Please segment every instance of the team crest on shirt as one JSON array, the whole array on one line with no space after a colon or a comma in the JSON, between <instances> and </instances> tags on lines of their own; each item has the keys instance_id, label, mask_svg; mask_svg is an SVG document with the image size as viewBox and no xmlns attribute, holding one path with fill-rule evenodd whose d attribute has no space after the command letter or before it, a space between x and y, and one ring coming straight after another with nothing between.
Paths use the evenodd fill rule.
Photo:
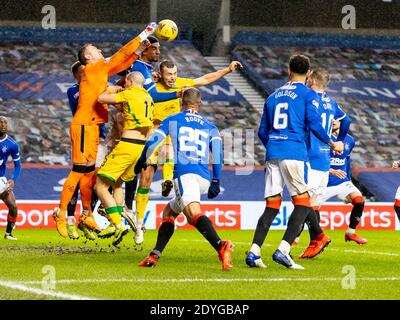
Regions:
<instances>
[{"instance_id":1,"label":"team crest on shirt","mask_svg":"<svg viewBox=\"0 0 400 320\"><path fill-rule=\"evenodd\" d=\"M319 108L319 104L318 101L314 100L313 99L312 104L318 109Z\"/></svg>"},{"instance_id":2,"label":"team crest on shirt","mask_svg":"<svg viewBox=\"0 0 400 320\"><path fill-rule=\"evenodd\" d=\"M8 152L7 151L7 146L3 146L2 151L4 153Z\"/></svg>"},{"instance_id":3,"label":"team crest on shirt","mask_svg":"<svg viewBox=\"0 0 400 320\"><path fill-rule=\"evenodd\" d=\"M344 148L345 150L349 150L350 149L350 145L347 143L345 143Z\"/></svg>"}]
</instances>

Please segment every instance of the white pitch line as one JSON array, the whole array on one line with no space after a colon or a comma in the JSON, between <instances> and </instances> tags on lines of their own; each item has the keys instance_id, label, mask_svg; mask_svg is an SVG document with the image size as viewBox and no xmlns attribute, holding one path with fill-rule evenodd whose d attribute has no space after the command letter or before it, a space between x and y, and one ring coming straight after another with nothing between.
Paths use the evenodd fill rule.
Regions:
<instances>
[{"instance_id":1,"label":"white pitch line","mask_svg":"<svg viewBox=\"0 0 400 320\"><path fill-rule=\"evenodd\" d=\"M323 281L341 281L344 278L328 277L326 278L210 278L206 279L200 278L181 278L159 279L153 279L139 278L135 279L127 278L103 279L69 279L57 280L56 283L62 284L85 283L96 283L119 282L153 283L194 283L225 282L289 282L293 281L300 282ZM385 277L381 278L371 277L361 277L356 279L359 281L400 281L400 277ZM29 284L40 284L42 281L26 281L20 283Z\"/></svg>"},{"instance_id":2,"label":"white pitch line","mask_svg":"<svg viewBox=\"0 0 400 320\"><path fill-rule=\"evenodd\" d=\"M64 293L59 291L45 290L42 289L29 287L23 284L14 282L4 281L0 281L0 286L6 287L12 289L33 293L39 295L43 295L48 296L65 299L72 300L96 300L95 298L76 295ZM35 284L41 284L42 282L40 281L36 281Z\"/></svg>"},{"instance_id":3,"label":"white pitch line","mask_svg":"<svg viewBox=\"0 0 400 320\"><path fill-rule=\"evenodd\" d=\"M337 248L331 248L329 247L325 250L330 251L342 251L348 253L368 254L374 255L378 255L395 256L400 256L400 254L396 253L387 252L371 251L363 250L345 249L342 250Z\"/></svg>"}]
</instances>

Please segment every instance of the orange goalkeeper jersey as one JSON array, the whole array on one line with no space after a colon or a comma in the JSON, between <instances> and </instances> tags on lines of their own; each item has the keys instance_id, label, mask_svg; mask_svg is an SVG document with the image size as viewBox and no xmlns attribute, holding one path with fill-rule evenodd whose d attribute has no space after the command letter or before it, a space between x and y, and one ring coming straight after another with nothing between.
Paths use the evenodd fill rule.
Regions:
<instances>
[{"instance_id":1,"label":"orange goalkeeper jersey","mask_svg":"<svg viewBox=\"0 0 400 320\"><path fill-rule=\"evenodd\" d=\"M140 46L140 38L136 37L108 59L104 59L96 62L85 65L80 83L79 94L79 98L77 110L72 120L71 124L76 124L85 125L106 123L108 120L108 105L98 103L97 100L99 95L106 90L108 82L108 77L116 74L130 67L138 57L134 52Z\"/></svg>"}]
</instances>

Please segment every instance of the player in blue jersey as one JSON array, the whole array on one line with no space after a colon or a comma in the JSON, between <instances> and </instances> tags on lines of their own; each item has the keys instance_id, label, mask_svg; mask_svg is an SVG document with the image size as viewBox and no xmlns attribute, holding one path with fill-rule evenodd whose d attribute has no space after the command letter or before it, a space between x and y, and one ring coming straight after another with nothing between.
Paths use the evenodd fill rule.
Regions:
<instances>
[{"instance_id":1,"label":"player in blue jersey","mask_svg":"<svg viewBox=\"0 0 400 320\"><path fill-rule=\"evenodd\" d=\"M278 89L269 96L265 104L258 134L266 149L265 197L266 201L266 209L258 221L252 244L246 258L246 264L252 267L266 267L261 258L261 248L270 227L279 210L282 199L282 191L286 184L294 205L294 209L288 222L287 229L279 246L272 256L274 261L289 268L298 269L303 269L303 267L295 263L290 255L291 246L307 216L313 210L310 204L310 191L305 178L305 164L308 158L306 142L310 129L317 138L338 152L343 152L343 144L339 142L333 142L320 123L318 95L315 91L304 85L309 69L310 63L308 58L302 55L295 55L290 58L288 71L290 81ZM322 250L331 241L320 229L315 213L309 218L313 218L317 234L317 240Z\"/></svg>"},{"instance_id":2,"label":"player in blue jersey","mask_svg":"<svg viewBox=\"0 0 400 320\"><path fill-rule=\"evenodd\" d=\"M336 101L327 95L326 91L330 78L328 71L322 68L317 68L311 72L307 78L307 86L317 92L320 108L318 108L321 124L327 134L331 137L333 121L336 120L341 121L341 128L337 140L342 142L347 135L351 122L350 118L346 114L339 106ZM314 133L310 132L307 148L308 148L308 155L309 165L307 178L311 196L310 202L317 216L318 223L320 220L318 203L317 201L318 195L327 186L329 177L330 161L330 147L317 138ZM315 247L317 244L315 232L308 217L304 222L308 225L310 234L310 244L304 253L299 258L311 258L322 251ZM300 237L297 237L293 243L298 243Z\"/></svg>"},{"instance_id":3,"label":"player in blue jersey","mask_svg":"<svg viewBox=\"0 0 400 320\"><path fill-rule=\"evenodd\" d=\"M355 145L354 139L351 135L347 134L343 141L344 145L344 150L343 154L339 155L331 153L328 185L318 198L319 205L331 198L337 196L338 198L346 203L352 203L353 207L350 216L350 222L347 230L345 234L345 241L353 241L359 244L363 244L367 243L367 240L358 236L355 232L357 226L362 216L364 207L365 200L360 191L351 181L350 155ZM333 127L332 140L337 141L340 128L340 121L333 121Z\"/></svg>"},{"instance_id":4,"label":"player in blue jersey","mask_svg":"<svg viewBox=\"0 0 400 320\"><path fill-rule=\"evenodd\" d=\"M200 91L192 87L183 93L182 102L182 107L184 111L166 118L148 141L135 168L136 173L146 166L146 162L159 144L170 134L173 146L175 163L174 170L174 184L175 196L163 210L163 221L158 232L157 242L150 255L138 264L143 267L155 267L160 256L174 232L175 226L174 220L182 211L186 217L188 223L194 226L208 241L218 253L219 258L222 262L222 270L231 270L231 254L233 247L231 240L222 241L218 235L210 219L201 212L200 201L201 194L208 192L208 198L214 198L220 193L220 179L223 158L222 153L222 141L218 129L206 119L197 112L202 104ZM212 177L210 185L210 172L208 168L209 160L209 149L212 153Z\"/></svg>"},{"instance_id":5,"label":"player in blue jersey","mask_svg":"<svg viewBox=\"0 0 400 320\"><path fill-rule=\"evenodd\" d=\"M16 240L18 239L11 234L15 225L18 213L15 196L13 191L15 183L21 173L21 163L18 144L7 134L9 130L7 118L3 116L0 116L0 198L9 209L7 220L6 232L4 238L8 240ZM12 157L14 164L14 170L12 179L7 179L6 174L6 164L10 156Z\"/></svg>"},{"instance_id":6,"label":"player in blue jersey","mask_svg":"<svg viewBox=\"0 0 400 320\"><path fill-rule=\"evenodd\" d=\"M153 68L152 63L159 61L160 55L160 44L157 38L150 36L146 39L148 39L151 45L143 51L139 59L136 60L130 68L126 71L127 73L135 71L142 73L145 79L144 87L150 94L154 102L154 103L172 100L180 97L183 91L171 92L158 92L153 79ZM141 245L144 240L144 219L146 208L148 202L151 183L155 172L157 168L157 157L153 156L150 161L151 165L147 167L144 171L140 173L139 185L136 196L136 230L134 240L137 245ZM167 187L163 182L162 189ZM122 85L123 79L117 84Z\"/></svg>"}]
</instances>

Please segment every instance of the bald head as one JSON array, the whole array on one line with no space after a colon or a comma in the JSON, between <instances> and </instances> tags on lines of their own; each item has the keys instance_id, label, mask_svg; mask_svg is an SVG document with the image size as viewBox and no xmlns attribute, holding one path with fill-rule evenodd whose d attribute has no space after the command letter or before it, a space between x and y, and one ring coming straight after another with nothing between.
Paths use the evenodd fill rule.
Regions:
<instances>
[{"instance_id":1,"label":"bald head","mask_svg":"<svg viewBox=\"0 0 400 320\"><path fill-rule=\"evenodd\" d=\"M190 88L186 90L185 90L182 96L182 107L185 109L194 108L198 109L200 106L202 101L201 100L201 94L199 90L195 88Z\"/></svg>"},{"instance_id":2,"label":"bald head","mask_svg":"<svg viewBox=\"0 0 400 320\"><path fill-rule=\"evenodd\" d=\"M134 72L129 73L126 77L125 84L125 88L132 87L138 87L140 88L144 86L144 84L145 80L143 75L142 74L142 73L134 71L136 72Z\"/></svg>"}]
</instances>

